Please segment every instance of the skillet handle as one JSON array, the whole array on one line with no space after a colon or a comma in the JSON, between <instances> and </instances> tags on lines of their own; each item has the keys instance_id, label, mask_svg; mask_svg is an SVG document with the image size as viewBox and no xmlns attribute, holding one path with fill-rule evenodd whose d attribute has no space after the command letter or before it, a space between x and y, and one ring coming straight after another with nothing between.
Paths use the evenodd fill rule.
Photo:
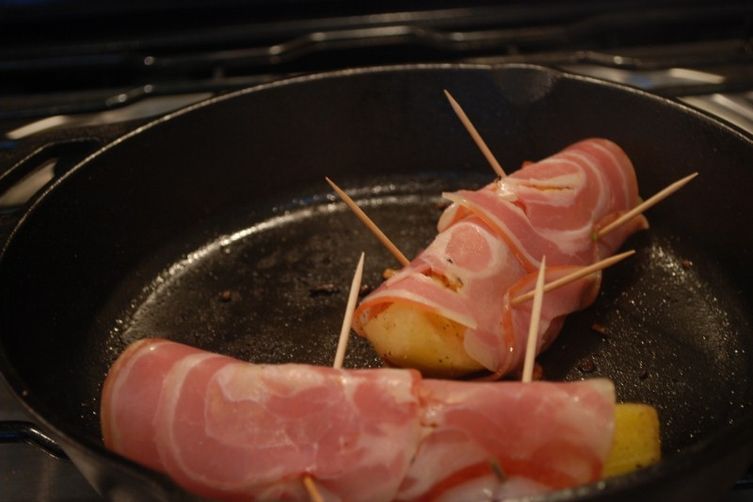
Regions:
<instances>
[{"instance_id":1,"label":"skillet handle","mask_svg":"<svg viewBox=\"0 0 753 502\"><path fill-rule=\"evenodd\" d=\"M42 431L33 423L22 421L0 421L0 443L16 443L23 442L40 448L53 457L64 459L68 459L68 457L52 438Z\"/></svg>"},{"instance_id":2,"label":"skillet handle","mask_svg":"<svg viewBox=\"0 0 753 502\"><path fill-rule=\"evenodd\" d=\"M0 174L0 196L6 195L7 191L50 161L55 161L54 174L58 177L66 172L87 155L102 145L102 140L94 137L77 138L48 142L36 148L12 165L6 170Z\"/></svg>"},{"instance_id":3,"label":"skillet handle","mask_svg":"<svg viewBox=\"0 0 753 502\"><path fill-rule=\"evenodd\" d=\"M46 143L42 146L37 148L0 174L0 246L4 243L23 212L22 210L34 196L103 144L99 138L76 138L67 140Z\"/></svg>"}]
</instances>

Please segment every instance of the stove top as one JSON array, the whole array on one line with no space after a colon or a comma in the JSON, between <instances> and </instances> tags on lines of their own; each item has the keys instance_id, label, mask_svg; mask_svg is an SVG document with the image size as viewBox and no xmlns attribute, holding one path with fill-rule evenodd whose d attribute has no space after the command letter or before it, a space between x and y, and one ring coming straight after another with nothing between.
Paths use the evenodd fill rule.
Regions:
<instances>
[{"instance_id":1,"label":"stove top","mask_svg":"<svg viewBox=\"0 0 753 502\"><path fill-rule=\"evenodd\" d=\"M428 9L420 2L403 2L390 10L367 3L347 6L335 0L312 2L307 9L290 0L298 15L285 14L268 2L221 1L222 9L211 9L199 0L179 9L167 1L115 3L92 10L82 9L77 1L57 2L72 7L68 10L28 8L21 2L11 2L0 22L0 173L38 148L66 139L91 135L110 140L147 121L209 97L288 76L347 67L416 62L533 63L633 86L678 100L716 116L753 134L753 7L747 2L729 2L722 6L704 2L559 2L532 7L512 2L436 2ZM57 458L30 444L0 444L0 500L98 501L96 493L67 459ZM53 164L45 164L11 191L0 195L0 214L17 209L52 177ZM31 420L4 385L0 384L0 422ZM749 475L724 500L728 502L753 501L753 477ZM63 16L76 33L66 33L54 16ZM141 20L128 31L118 27L121 20ZM28 38L29 27L45 30L35 41ZM0 443L19 439L0 429ZM212 22L199 23L202 14Z\"/></svg>"}]
</instances>

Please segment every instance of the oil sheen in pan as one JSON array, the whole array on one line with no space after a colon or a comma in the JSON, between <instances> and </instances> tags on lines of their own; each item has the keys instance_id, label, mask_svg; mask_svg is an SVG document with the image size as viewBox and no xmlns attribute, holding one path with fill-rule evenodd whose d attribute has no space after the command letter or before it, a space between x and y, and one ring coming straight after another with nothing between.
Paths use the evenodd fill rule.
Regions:
<instances>
[{"instance_id":1,"label":"oil sheen in pan","mask_svg":"<svg viewBox=\"0 0 753 502\"><path fill-rule=\"evenodd\" d=\"M333 195L323 192L326 187L322 179L318 196L301 197L253 225L220 237L167 268L148 288L131 310L119 320L109 336L114 357L131 341L148 336L161 336L259 363L303 362L330 365L334 357L340 325L354 266L361 251L366 251L367 258L363 285L372 288L381 284L383 268L399 266L396 262ZM415 253L433 238L441 202L439 185L373 184L367 188L353 191L358 200L401 245L407 253ZM345 363L346 367L375 367L383 364L363 339L352 337Z\"/></svg>"},{"instance_id":2,"label":"oil sheen in pan","mask_svg":"<svg viewBox=\"0 0 753 502\"><path fill-rule=\"evenodd\" d=\"M297 199L270 217L220 237L167 268L151 285L112 331L108 344L116 355L129 342L144 337L165 337L258 363L302 362L331 365L353 267L362 249L367 255L364 284L376 288L386 267L397 267L397 263L342 204L321 190ZM696 248L683 242L676 229L666 228L648 215L653 227L632 237L622 249L635 248L638 254L604 273L601 292L594 306L568 317L561 335L540 359L546 379L571 380L603 376L615 381L619 400L650 403L660 410L664 454L679 451L741 415L740 396L747 391L743 381L749 355L738 334L747 324L747 318L720 270ZM442 205L440 190L481 185L473 177L426 184L376 181L344 186L406 254L412 257L432 240ZM365 341L353 335L345 363L346 367L376 367L382 364Z\"/></svg>"}]
</instances>

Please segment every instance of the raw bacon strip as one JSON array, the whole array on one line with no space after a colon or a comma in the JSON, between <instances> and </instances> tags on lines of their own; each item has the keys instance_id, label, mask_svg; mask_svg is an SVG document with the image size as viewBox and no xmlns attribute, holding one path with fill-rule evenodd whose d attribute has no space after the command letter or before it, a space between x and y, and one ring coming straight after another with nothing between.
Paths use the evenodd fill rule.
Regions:
<instances>
[{"instance_id":1,"label":"raw bacon strip","mask_svg":"<svg viewBox=\"0 0 753 502\"><path fill-rule=\"evenodd\" d=\"M388 280L390 287L383 287L374 292L370 298L374 306L400 301L411 303L423 308L440 313L445 317L467 327L476 328L477 322L467 304L442 283L434 280L423 271L429 272L429 268L424 263L416 262L411 264L399 274ZM363 315L364 310L360 308L355 312L359 317ZM358 325L358 316L354 323ZM367 318L372 317L368 313Z\"/></svg>"},{"instance_id":2,"label":"raw bacon strip","mask_svg":"<svg viewBox=\"0 0 753 502\"><path fill-rule=\"evenodd\" d=\"M438 235L428 248L407 267L387 281L359 305L354 316L354 330L365 337L364 326L386 306L395 301L409 301L417 307L432 311L467 327L464 343L473 341L484 346L498 346L500 337L498 326L502 323L502 299L507 289L526 272L484 222L475 217L471 216ZM495 350L491 352L477 351L468 354L492 372L498 365L498 356ZM424 290L417 289L420 284Z\"/></svg>"},{"instance_id":3,"label":"raw bacon strip","mask_svg":"<svg viewBox=\"0 0 753 502\"><path fill-rule=\"evenodd\" d=\"M536 282L537 272L531 272L509 287L504 295L500 326L494 339L485 340L473 335L465 339L464 346L468 354L473 358L479 360L494 357L493 362L486 368L494 367L500 375L522 368L524 359L531 314L532 301L524 302L518 305L511 305L510 300L533 290ZM601 279L601 273L595 273L545 294L541 313L536 354L540 353L550 345L561 329L568 314L586 308L594 302L597 296ZM579 268L574 266L555 266L546 268L545 283L550 283L573 272Z\"/></svg>"},{"instance_id":4,"label":"raw bacon strip","mask_svg":"<svg viewBox=\"0 0 753 502\"><path fill-rule=\"evenodd\" d=\"M458 382L423 379L412 369L339 370L305 365L255 365L163 340L146 339L131 345L111 368L103 388L101 416L105 445L122 455L167 474L180 485L201 496L226 500L309 500L301 479L307 474L315 479L320 494L328 501L451 500L486 500L489 492L497 498L533 495L598 479L612 439L615 392L609 382L600 380L574 383ZM489 467L493 461L501 467L505 478L499 479Z\"/></svg>"},{"instance_id":5,"label":"raw bacon strip","mask_svg":"<svg viewBox=\"0 0 753 502\"><path fill-rule=\"evenodd\" d=\"M602 139L590 139L572 145L556 155L525 167L502 181L513 185L510 189L520 198L532 223L536 228L571 231L583 228L590 230L594 222L609 214L631 208L637 204L639 198L633 166L622 150L612 142ZM565 211L553 212L551 207L563 207ZM548 193L547 187L552 187L554 193ZM538 187L545 190L531 189Z\"/></svg>"},{"instance_id":6,"label":"raw bacon strip","mask_svg":"<svg viewBox=\"0 0 753 502\"><path fill-rule=\"evenodd\" d=\"M648 225L645 217L639 216L598 242L594 240L594 232L639 203L636 178L631 162L618 146L606 139L588 139L572 145L561 152L539 162L526 164L520 170L477 191L461 190L444 196L453 202L440 217L437 237L411 264L363 300L356 312L354 330L367 337L367 323L392 303L406 301L416 307L452 320L466 327L463 343L468 356L494 373L504 374L519 367L527 325L515 320L525 317L511 315L521 309L509 309L505 296L516 281L537 270L542 256L553 266L586 266L614 253L631 233ZM560 331L565 315L589 305L594 289L584 280L544 300L543 339L546 344Z\"/></svg>"},{"instance_id":7,"label":"raw bacon strip","mask_svg":"<svg viewBox=\"0 0 753 502\"><path fill-rule=\"evenodd\" d=\"M546 255L550 263L563 264L589 264L613 253L633 231L648 226L644 216L637 217L630 225L615 231L607 246L597 246L592 237L595 230L637 205L639 199L634 169L624 152L612 142L604 139L588 139L572 145L561 152L539 162L526 164L522 169L475 192L463 190L445 196L454 203L440 219L439 232L471 213L475 214L492 226L512 248L529 272L537 268L540 257Z\"/></svg>"},{"instance_id":8,"label":"raw bacon strip","mask_svg":"<svg viewBox=\"0 0 753 502\"><path fill-rule=\"evenodd\" d=\"M160 398L161 386L153 383L163 381L174 361L189 355L202 353L197 349L160 340L143 340L131 344L115 363L108 373L113 376L105 380L102 393L101 421L104 441L107 446L132 459L138 459L142 463L154 469L164 471L152 432L154 411ZM129 410L127 414L120 411L125 409Z\"/></svg>"},{"instance_id":9,"label":"raw bacon strip","mask_svg":"<svg viewBox=\"0 0 753 502\"><path fill-rule=\"evenodd\" d=\"M595 246L589 236L581 236L581 244L577 249L573 246L565 246L536 229L525 211L516 204L499 198L494 191L483 189L478 192L463 190L450 194L445 194L446 198L462 206L473 215L484 221L493 230L526 270L530 272L538 269L540 257L545 256L554 263L563 264L588 264L595 261ZM468 218L467 213L463 219Z\"/></svg>"},{"instance_id":10,"label":"raw bacon strip","mask_svg":"<svg viewBox=\"0 0 753 502\"><path fill-rule=\"evenodd\" d=\"M599 252L591 237L595 228L605 225L604 220L611 221L639 203L638 188L632 163L618 146L606 139L590 139L573 144L561 152L539 162L526 164L522 169L475 192L464 190L445 196L454 203L440 219L440 232L470 212L479 215L494 227L507 242L514 243L516 252L529 270L537 269L539 257L546 255L552 263L567 264L588 264L612 253L614 249L603 249ZM618 246L633 232L648 225L645 217L639 216L612 240ZM466 211L460 211L457 206L463 207Z\"/></svg>"},{"instance_id":11,"label":"raw bacon strip","mask_svg":"<svg viewBox=\"0 0 753 502\"><path fill-rule=\"evenodd\" d=\"M417 390L420 375L412 370L343 370L303 365L255 365L161 340L145 340L130 348L113 367L105 384L102 401L102 421L106 447L171 476L178 484L202 496L221 499L291 496L296 499L306 499L301 478L308 473L334 501L358 492L359 500L380 501L394 498L420 437Z\"/></svg>"},{"instance_id":12,"label":"raw bacon strip","mask_svg":"<svg viewBox=\"0 0 753 502\"><path fill-rule=\"evenodd\" d=\"M426 500L443 501L466 500L501 500L534 495L551 490L592 482L600 478L604 461L609 451L614 424L614 388L608 380L594 380L567 384L541 382L525 383L459 382L424 380L421 386L423 405L422 423L431 431L423 439L398 495L399 500ZM501 473L495 473L494 463L501 469Z\"/></svg>"}]
</instances>

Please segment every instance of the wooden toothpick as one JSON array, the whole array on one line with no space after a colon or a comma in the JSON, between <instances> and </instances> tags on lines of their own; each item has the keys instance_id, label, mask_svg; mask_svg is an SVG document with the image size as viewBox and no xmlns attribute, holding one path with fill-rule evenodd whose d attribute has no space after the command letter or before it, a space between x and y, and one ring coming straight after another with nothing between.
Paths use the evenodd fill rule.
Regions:
<instances>
[{"instance_id":1,"label":"wooden toothpick","mask_svg":"<svg viewBox=\"0 0 753 502\"><path fill-rule=\"evenodd\" d=\"M356 305L363 272L365 254L362 251L352 281L345 313L342 324L335 358L333 366L336 370L342 368L345 353L347 346L354 312Z\"/></svg>"},{"instance_id":2,"label":"wooden toothpick","mask_svg":"<svg viewBox=\"0 0 753 502\"><path fill-rule=\"evenodd\" d=\"M462 123L478 147L497 175L501 178L507 175L499 163L496 159L487 145L460 105L447 90L443 90L451 106Z\"/></svg>"},{"instance_id":3,"label":"wooden toothpick","mask_svg":"<svg viewBox=\"0 0 753 502\"><path fill-rule=\"evenodd\" d=\"M634 254L636 250L631 250L615 255L599 261L593 264L579 269L574 272L569 274L549 283L544 286L544 292L549 292L566 285L581 278L606 268ZM531 300L534 296L534 290L514 298L510 301L511 305L516 305Z\"/></svg>"},{"instance_id":4,"label":"wooden toothpick","mask_svg":"<svg viewBox=\"0 0 753 502\"><path fill-rule=\"evenodd\" d=\"M407 266L410 262L402 252L397 247L351 198L348 194L327 177L324 178L327 182L344 202L355 214L359 219L377 238L403 266Z\"/></svg>"},{"instance_id":5,"label":"wooden toothpick","mask_svg":"<svg viewBox=\"0 0 753 502\"><path fill-rule=\"evenodd\" d=\"M529 326L528 336L522 378L522 382L527 383L532 381L532 377L538 337L538 332L540 321L542 302L544 291L544 283L546 264L546 256L542 258L534 292L533 303L531 314L531 320Z\"/></svg>"},{"instance_id":6,"label":"wooden toothpick","mask_svg":"<svg viewBox=\"0 0 753 502\"><path fill-rule=\"evenodd\" d=\"M311 476L307 475L303 479L303 483L307 491L310 498L311 502L324 502L323 498L319 492Z\"/></svg>"},{"instance_id":7,"label":"wooden toothpick","mask_svg":"<svg viewBox=\"0 0 753 502\"><path fill-rule=\"evenodd\" d=\"M595 234L595 238L598 239L650 208L663 200L684 186L699 174L697 171L671 184L645 201L601 229Z\"/></svg>"},{"instance_id":8,"label":"wooden toothpick","mask_svg":"<svg viewBox=\"0 0 753 502\"><path fill-rule=\"evenodd\" d=\"M333 368L338 369L342 368L344 358L350 332L352 319L356 304L362 278L365 255L362 251L352 281L340 334ZM311 502L324 502L323 498L319 492L311 475L306 474L303 478L303 483L309 495Z\"/></svg>"}]
</instances>

